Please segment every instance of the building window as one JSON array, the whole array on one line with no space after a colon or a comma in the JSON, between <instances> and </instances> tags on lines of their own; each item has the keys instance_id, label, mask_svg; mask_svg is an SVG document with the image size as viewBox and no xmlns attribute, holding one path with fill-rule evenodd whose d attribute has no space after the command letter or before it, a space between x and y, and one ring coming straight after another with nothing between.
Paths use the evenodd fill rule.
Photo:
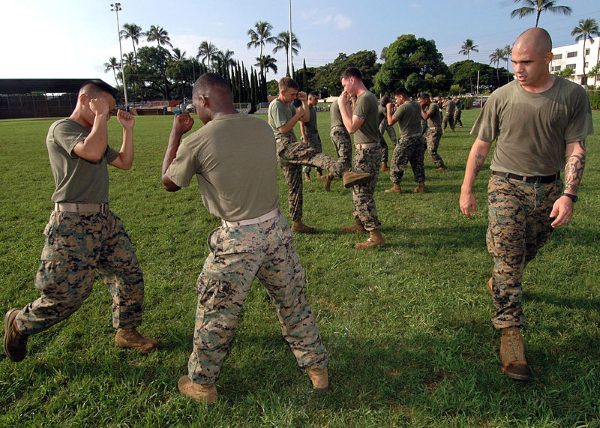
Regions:
<instances>
[{"instance_id":1,"label":"building window","mask_svg":"<svg viewBox=\"0 0 600 428\"><path fill-rule=\"evenodd\" d=\"M567 54L567 58L570 58L577 57L577 51L573 51L575 52L568 52Z\"/></svg>"},{"instance_id":2,"label":"building window","mask_svg":"<svg viewBox=\"0 0 600 428\"><path fill-rule=\"evenodd\" d=\"M585 62L584 67L587 68L589 67L589 63L587 62Z\"/></svg>"},{"instance_id":3,"label":"building window","mask_svg":"<svg viewBox=\"0 0 600 428\"><path fill-rule=\"evenodd\" d=\"M570 69L575 70L576 66L576 64L567 64L565 68L568 69Z\"/></svg>"},{"instance_id":4,"label":"building window","mask_svg":"<svg viewBox=\"0 0 600 428\"><path fill-rule=\"evenodd\" d=\"M553 58L554 60L558 60L562 59L562 54L557 54L556 55L555 54Z\"/></svg>"},{"instance_id":5,"label":"building window","mask_svg":"<svg viewBox=\"0 0 600 428\"><path fill-rule=\"evenodd\" d=\"M590 49L588 47L585 52L585 54L587 57L590 53Z\"/></svg>"},{"instance_id":6,"label":"building window","mask_svg":"<svg viewBox=\"0 0 600 428\"><path fill-rule=\"evenodd\" d=\"M559 65L557 66L553 66L551 71L556 72L554 71L559 71L561 70L561 66Z\"/></svg>"}]
</instances>

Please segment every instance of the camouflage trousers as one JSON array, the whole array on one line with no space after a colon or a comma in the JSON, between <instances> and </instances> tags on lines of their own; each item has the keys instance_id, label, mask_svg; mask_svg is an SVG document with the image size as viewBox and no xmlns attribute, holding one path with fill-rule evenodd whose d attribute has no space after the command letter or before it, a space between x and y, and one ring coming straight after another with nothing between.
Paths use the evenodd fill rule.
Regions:
<instances>
[{"instance_id":1,"label":"camouflage trousers","mask_svg":"<svg viewBox=\"0 0 600 428\"><path fill-rule=\"evenodd\" d=\"M367 183L360 185L356 185L352 187L352 194L354 209L354 217L360 220L366 230L370 231L380 229L381 225L377 213L374 196L379 173L379 169L382 155L380 144L376 144L371 147L355 149L354 164L354 171L361 172L366 172L372 174L372 178Z\"/></svg>"},{"instance_id":2,"label":"camouflage trousers","mask_svg":"<svg viewBox=\"0 0 600 428\"><path fill-rule=\"evenodd\" d=\"M23 333L29 335L40 332L65 319L77 310L90 294L97 274L103 278L112 296L112 322L114 328L133 328L141 324L144 293L143 275L137 260L132 243L120 219L113 212L92 214L53 211L44 232L46 237L39 268L35 280L36 287L41 293L41 297L24 307L16 319L18 329Z\"/></svg>"},{"instance_id":3,"label":"camouflage trousers","mask_svg":"<svg viewBox=\"0 0 600 428\"><path fill-rule=\"evenodd\" d=\"M445 166L444 162L441 156L437 153L442 135L443 132L441 128L430 127L427 131L426 136L426 147L435 166L439 168Z\"/></svg>"},{"instance_id":4,"label":"camouflage trousers","mask_svg":"<svg viewBox=\"0 0 600 428\"><path fill-rule=\"evenodd\" d=\"M463 124L461 119L462 111L458 109L457 109L454 114L454 118L455 126L459 125L463 128Z\"/></svg>"},{"instance_id":5,"label":"camouflage trousers","mask_svg":"<svg viewBox=\"0 0 600 428\"><path fill-rule=\"evenodd\" d=\"M302 181L302 165L311 165L329 171L340 178L345 166L338 160L337 162L328 156L322 153L318 153L315 149L301 142L289 140L287 137L279 137L276 139L277 153L277 158L283 171L288 187L288 200L290 216L293 221L300 220L303 214L302 209L303 202Z\"/></svg>"},{"instance_id":6,"label":"camouflage trousers","mask_svg":"<svg viewBox=\"0 0 600 428\"><path fill-rule=\"evenodd\" d=\"M388 152L389 150L387 142L384 139L386 131L391 141L395 144L397 143L397 138L395 130L393 126L388 126L385 118L380 124L379 129L381 136L382 158L382 162L387 164L389 157Z\"/></svg>"},{"instance_id":7,"label":"camouflage trousers","mask_svg":"<svg viewBox=\"0 0 600 428\"><path fill-rule=\"evenodd\" d=\"M277 313L283 337L290 347L300 368L314 367L318 368L327 367L328 355L324 346L312 312L305 298L306 279L305 274L293 245L291 231L283 216L279 214L274 218L258 224L235 227L222 226L211 233L208 240L210 251L197 282L198 299L192 353L188 362L188 374L193 383L212 384L218 379L222 363L229 350L237 322L243 311L243 307L255 276L265 286Z\"/></svg>"},{"instance_id":8,"label":"camouflage trousers","mask_svg":"<svg viewBox=\"0 0 600 428\"><path fill-rule=\"evenodd\" d=\"M308 146L314 148L318 153L322 153L322 144L319 133L315 133L313 134L308 134ZM308 165L303 167L303 172L309 174L312 168ZM317 167L317 172L318 170L319 175L321 175L323 171L322 169ZM306 144L305 140L304 142L303 140L304 144Z\"/></svg>"},{"instance_id":9,"label":"camouflage trousers","mask_svg":"<svg viewBox=\"0 0 600 428\"><path fill-rule=\"evenodd\" d=\"M344 126L333 126L330 131L330 137L335 148L339 158L338 161L341 165L344 170L349 170L352 165L352 142L349 134Z\"/></svg>"},{"instance_id":10,"label":"camouflage trousers","mask_svg":"<svg viewBox=\"0 0 600 428\"><path fill-rule=\"evenodd\" d=\"M455 112L451 113L447 113L444 118L443 121L443 129L446 129L449 124L450 126L450 127L453 131L455 128L455 115L454 117Z\"/></svg>"},{"instance_id":11,"label":"camouflage trousers","mask_svg":"<svg viewBox=\"0 0 600 428\"><path fill-rule=\"evenodd\" d=\"M414 176L415 182L420 183L425 182L424 153L424 140L421 134L409 136L400 139L394 149L392 162L390 168L390 178L393 184L400 184L403 177L406 166L410 162Z\"/></svg>"},{"instance_id":12,"label":"camouflage trousers","mask_svg":"<svg viewBox=\"0 0 600 428\"><path fill-rule=\"evenodd\" d=\"M536 255L539 249L545 244L552 234L551 220L549 216L554 203L561 195L562 184L558 181L547 184L524 183L520 181L492 175L488 184L489 223L487 233L487 247L494 260L493 277L493 298L496 309L495 315L492 321L495 328L500 329L510 327L526 327L526 321L522 308L522 278L525 267Z\"/></svg>"}]
</instances>

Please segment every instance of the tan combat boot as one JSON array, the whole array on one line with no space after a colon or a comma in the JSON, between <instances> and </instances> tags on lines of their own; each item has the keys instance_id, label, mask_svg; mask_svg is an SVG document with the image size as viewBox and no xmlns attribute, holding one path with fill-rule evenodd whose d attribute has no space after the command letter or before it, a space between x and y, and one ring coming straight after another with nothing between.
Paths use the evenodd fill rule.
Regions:
<instances>
[{"instance_id":1,"label":"tan combat boot","mask_svg":"<svg viewBox=\"0 0 600 428\"><path fill-rule=\"evenodd\" d=\"M342 176L343 183L345 188L348 188L357 185L364 184L370 180L372 176L371 174L367 173L349 171L345 171Z\"/></svg>"},{"instance_id":2,"label":"tan combat boot","mask_svg":"<svg viewBox=\"0 0 600 428\"><path fill-rule=\"evenodd\" d=\"M344 233L367 233L367 231L359 219L356 219L354 225L347 227L342 228L341 231Z\"/></svg>"},{"instance_id":3,"label":"tan combat boot","mask_svg":"<svg viewBox=\"0 0 600 428\"><path fill-rule=\"evenodd\" d=\"M306 371L313 385L313 389L321 391L327 390L329 387L328 369L326 368L308 368Z\"/></svg>"},{"instance_id":4,"label":"tan combat boot","mask_svg":"<svg viewBox=\"0 0 600 428\"><path fill-rule=\"evenodd\" d=\"M20 362L27 356L27 342L28 336L20 333L19 332L16 326L16 317L21 310L14 308L8 311L5 315L4 322L4 351L9 359L14 362Z\"/></svg>"},{"instance_id":5,"label":"tan combat boot","mask_svg":"<svg viewBox=\"0 0 600 428\"><path fill-rule=\"evenodd\" d=\"M323 181L324 185L324 189L326 192L330 192L331 188L331 184L334 178L334 175L330 173L322 176L321 179Z\"/></svg>"},{"instance_id":6,"label":"tan combat boot","mask_svg":"<svg viewBox=\"0 0 600 428\"><path fill-rule=\"evenodd\" d=\"M366 241L355 244L355 249L361 250L373 248L383 246L385 242L380 230L370 230L370 237Z\"/></svg>"},{"instance_id":7,"label":"tan combat boot","mask_svg":"<svg viewBox=\"0 0 600 428\"><path fill-rule=\"evenodd\" d=\"M304 173L305 179L307 181L311 181L311 178L309 173L307 172Z\"/></svg>"},{"instance_id":8,"label":"tan combat boot","mask_svg":"<svg viewBox=\"0 0 600 428\"><path fill-rule=\"evenodd\" d=\"M291 228L292 232L297 233L308 234L312 234L316 233L316 229L307 225L303 224L301 220L294 220Z\"/></svg>"},{"instance_id":9,"label":"tan combat boot","mask_svg":"<svg viewBox=\"0 0 600 428\"><path fill-rule=\"evenodd\" d=\"M142 336L135 328L129 329L119 328L116 333L115 338L115 347L122 348L135 349L143 353L147 353L156 348L159 342Z\"/></svg>"},{"instance_id":10,"label":"tan combat boot","mask_svg":"<svg viewBox=\"0 0 600 428\"><path fill-rule=\"evenodd\" d=\"M525 356L523 335L522 337L520 328L516 327L502 328L502 332L500 348L500 355L502 367L502 371L509 377L513 379L525 381L530 379L530 371Z\"/></svg>"},{"instance_id":11,"label":"tan combat boot","mask_svg":"<svg viewBox=\"0 0 600 428\"><path fill-rule=\"evenodd\" d=\"M419 182L415 188L413 189L413 193L425 193L425 186L424 182Z\"/></svg>"},{"instance_id":12,"label":"tan combat boot","mask_svg":"<svg viewBox=\"0 0 600 428\"><path fill-rule=\"evenodd\" d=\"M390 169L386 162L381 162L380 171L381 172L388 172Z\"/></svg>"},{"instance_id":13,"label":"tan combat boot","mask_svg":"<svg viewBox=\"0 0 600 428\"><path fill-rule=\"evenodd\" d=\"M212 404L216 403L218 396L216 388L214 384L200 384L192 382L188 376L182 376L178 382L178 388L181 394L201 403Z\"/></svg>"},{"instance_id":14,"label":"tan combat boot","mask_svg":"<svg viewBox=\"0 0 600 428\"><path fill-rule=\"evenodd\" d=\"M402 193L402 189L400 185L395 183L394 183L391 188L387 189L384 190L385 193Z\"/></svg>"}]
</instances>

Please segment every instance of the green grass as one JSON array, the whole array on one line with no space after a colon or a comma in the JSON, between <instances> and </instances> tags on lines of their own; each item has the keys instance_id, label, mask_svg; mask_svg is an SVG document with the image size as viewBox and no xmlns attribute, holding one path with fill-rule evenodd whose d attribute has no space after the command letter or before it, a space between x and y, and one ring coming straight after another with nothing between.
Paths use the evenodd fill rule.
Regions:
<instances>
[{"instance_id":1,"label":"green grass","mask_svg":"<svg viewBox=\"0 0 600 428\"><path fill-rule=\"evenodd\" d=\"M194 285L206 254L206 235L219 221L205 212L195 186L170 195L160 185L160 168L171 122L169 117L139 117L136 129L136 161L129 173L111 169L111 203L132 236L146 279L146 304L142 332L160 339L161 350L146 356L114 348L109 295L101 281L81 309L64 322L29 340L29 357L17 365L0 356L0 426L355 426L600 427L599 237L598 219L600 178L597 134L588 140L588 165L572 225L558 231L526 271L524 304L530 327L525 334L534 380L523 384L506 378L499 369L498 350L499 337L490 324L493 307L484 287L492 265L485 248L487 171L481 173L476 188L480 212L472 219L463 218L458 209L458 194L467 154L473 139L467 133L478 111L464 111L465 128L444 135L439 151L451 170L443 175L426 158L427 194L384 194L390 183L388 173L380 176L376 198L387 246L379 251L357 252L352 246L360 237L339 234L338 229L352 222L351 194L336 180L329 195L316 180L305 184L304 221L320 230L316 236L296 236L295 243L308 277L308 296L330 355L331 391L326 394L313 394L307 376L296 367L292 354L281 339L278 322L264 289L255 283L232 347L217 384L221 402L209 409L179 395L175 381L185 373L192 339L196 301ZM42 231L50 213L53 185L44 142L50 120L0 121L0 215L0 310L22 306L39 296L32 283L43 242ZM319 127L326 152L334 153L328 137L328 113L319 114ZM287 189L280 174L279 179L282 211L287 214ZM120 130L113 118L110 126L111 140L116 147ZM402 182L408 190L414 186L410 170ZM600 130L600 113L594 112L595 128Z\"/></svg>"}]
</instances>

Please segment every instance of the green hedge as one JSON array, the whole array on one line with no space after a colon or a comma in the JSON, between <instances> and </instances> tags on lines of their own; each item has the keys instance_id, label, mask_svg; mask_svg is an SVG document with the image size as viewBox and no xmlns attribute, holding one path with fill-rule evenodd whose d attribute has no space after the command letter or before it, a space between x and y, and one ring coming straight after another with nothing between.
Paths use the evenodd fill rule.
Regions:
<instances>
[{"instance_id":1,"label":"green hedge","mask_svg":"<svg viewBox=\"0 0 600 428\"><path fill-rule=\"evenodd\" d=\"M588 95L592 109L595 110L600 110L600 90L588 90Z\"/></svg>"}]
</instances>

